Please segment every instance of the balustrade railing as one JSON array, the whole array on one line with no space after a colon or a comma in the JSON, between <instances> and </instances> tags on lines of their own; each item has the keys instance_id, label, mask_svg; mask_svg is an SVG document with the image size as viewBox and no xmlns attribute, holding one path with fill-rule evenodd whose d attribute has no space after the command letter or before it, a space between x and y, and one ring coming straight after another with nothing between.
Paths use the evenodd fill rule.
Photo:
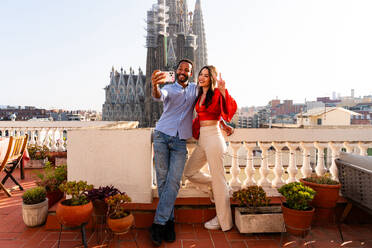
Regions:
<instances>
[{"instance_id":1,"label":"balustrade railing","mask_svg":"<svg viewBox=\"0 0 372 248\"><path fill-rule=\"evenodd\" d=\"M111 122L103 121L91 122L69 121L14 121L0 121L0 137L19 136L27 133L29 136L29 145L47 146L50 151L67 151L67 134L69 130L83 128L93 128L110 127L113 125L120 125L125 122Z\"/></svg>"},{"instance_id":2,"label":"balustrade railing","mask_svg":"<svg viewBox=\"0 0 372 248\"><path fill-rule=\"evenodd\" d=\"M265 187L277 188L286 183L297 181L300 178L310 176L313 172L320 176L329 173L333 179L338 179L338 173L336 165L334 161L342 150L351 153L355 153L366 156L368 148L372 148L372 128L332 128L330 129L236 129L234 135L227 138L228 148L224 163L226 171L226 177L231 187L235 190L251 185L259 185ZM190 184L186 181L185 185L186 189ZM193 149L189 148L189 155ZM189 146L195 146L195 144L189 144Z\"/></svg>"}]
</instances>

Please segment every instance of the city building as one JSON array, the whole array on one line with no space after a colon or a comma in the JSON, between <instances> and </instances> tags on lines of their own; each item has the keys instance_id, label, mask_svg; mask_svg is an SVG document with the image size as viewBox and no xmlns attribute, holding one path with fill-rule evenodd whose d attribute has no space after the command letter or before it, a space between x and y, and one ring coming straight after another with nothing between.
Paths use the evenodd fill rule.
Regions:
<instances>
[{"instance_id":1,"label":"city building","mask_svg":"<svg viewBox=\"0 0 372 248\"><path fill-rule=\"evenodd\" d=\"M14 107L16 106L7 106L3 108L0 108L0 120L6 121L7 120L11 120L13 119L17 121L24 121L35 118L48 118L47 110L43 109L41 109L31 106L23 106L25 107L20 106Z\"/></svg>"},{"instance_id":2,"label":"city building","mask_svg":"<svg viewBox=\"0 0 372 248\"><path fill-rule=\"evenodd\" d=\"M353 116L360 116L360 114L343 108L337 107L326 107L324 108L317 108L311 109L307 111L296 115L297 121L297 126L347 126L351 125L351 121Z\"/></svg>"},{"instance_id":3,"label":"city building","mask_svg":"<svg viewBox=\"0 0 372 248\"><path fill-rule=\"evenodd\" d=\"M136 75L131 68L128 74L121 69L120 73L112 69L109 85L104 88L106 96L102 111L102 119L116 121L139 121L139 127L153 127L162 114L162 103L156 102L152 99L151 92L151 75L153 71L157 69L164 70L175 70L176 65L179 60L185 58L192 60L195 63L194 68L194 78L202 66L207 64L207 51L203 17L200 2L200 0L196 0L194 13L188 11L187 1L183 0L158 0L147 13L147 29L146 44L147 52L146 73L139 69Z\"/></svg>"}]
</instances>

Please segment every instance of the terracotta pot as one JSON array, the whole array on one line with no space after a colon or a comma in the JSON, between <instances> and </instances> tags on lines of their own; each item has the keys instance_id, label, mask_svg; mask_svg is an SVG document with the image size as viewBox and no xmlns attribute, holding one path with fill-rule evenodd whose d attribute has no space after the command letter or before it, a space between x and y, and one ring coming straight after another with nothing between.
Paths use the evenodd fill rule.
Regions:
<instances>
[{"instance_id":1,"label":"terracotta pot","mask_svg":"<svg viewBox=\"0 0 372 248\"><path fill-rule=\"evenodd\" d=\"M293 235L298 236L302 236L302 237L306 236L308 232L310 229L311 224L314 213L314 208L311 208L313 209L307 211L303 210L297 210L291 209L287 207L286 203L284 203L280 206L282 207L283 216L287 232Z\"/></svg>"},{"instance_id":2,"label":"terracotta pot","mask_svg":"<svg viewBox=\"0 0 372 248\"><path fill-rule=\"evenodd\" d=\"M62 191L58 190L54 190L56 191L47 192L46 198L47 196L48 200L48 208L52 207L52 206L60 200L61 200L64 195Z\"/></svg>"},{"instance_id":3,"label":"terracotta pot","mask_svg":"<svg viewBox=\"0 0 372 248\"><path fill-rule=\"evenodd\" d=\"M131 213L127 216L119 219L113 219L109 217L107 217L107 223L110 229L116 234L122 234L127 233L133 224L134 220L134 218L132 214Z\"/></svg>"},{"instance_id":4,"label":"terracotta pot","mask_svg":"<svg viewBox=\"0 0 372 248\"><path fill-rule=\"evenodd\" d=\"M334 208L336 205L338 200L340 187L341 187L341 184L333 185L318 184L310 182L308 182L302 179L300 179L301 182L307 186L308 186L317 192L312 202L311 203L314 207L327 208Z\"/></svg>"},{"instance_id":5,"label":"terracotta pot","mask_svg":"<svg viewBox=\"0 0 372 248\"><path fill-rule=\"evenodd\" d=\"M81 225L82 223L86 223L90 220L93 210L93 206L92 202L90 202L84 205L74 206L68 206L63 204L68 200L64 200L64 201L59 202L57 206L56 215L59 222L61 224L68 227L73 227Z\"/></svg>"}]
</instances>

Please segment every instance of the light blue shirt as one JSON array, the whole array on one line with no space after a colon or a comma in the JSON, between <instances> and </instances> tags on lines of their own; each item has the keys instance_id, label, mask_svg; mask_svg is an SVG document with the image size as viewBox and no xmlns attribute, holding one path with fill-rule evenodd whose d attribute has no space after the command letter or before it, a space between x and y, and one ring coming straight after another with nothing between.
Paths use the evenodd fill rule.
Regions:
<instances>
[{"instance_id":1,"label":"light blue shirt","mask_svg":"<svg viewBox=\"0 0 372 248\"><path fill-rule=\"evenodd\" d=\"M178 82L174 82L176 83L166 85L160 89L161 94L161 98L153 98L154 100L159 101L163 101L163 112L161 116L156 125L155 130L162 132L170 136L176 136L178 132L178 134L180 139L187 139L192 137L192 127L193 111L194 103L197 97L197 84L189 82L187 87L183 88Z\"/></svg>"}]
</instances>

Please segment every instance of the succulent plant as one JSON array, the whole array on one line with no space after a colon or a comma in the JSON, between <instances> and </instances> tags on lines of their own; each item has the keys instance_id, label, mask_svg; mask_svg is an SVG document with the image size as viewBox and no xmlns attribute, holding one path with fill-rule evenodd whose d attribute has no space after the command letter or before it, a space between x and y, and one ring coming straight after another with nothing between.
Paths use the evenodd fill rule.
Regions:
<instances>
[{"instance_id":1,"label":"succulent plant","mask_svg":"<svg viewBox=\"0 0 372 248\"><path fill-rule=\"evenodd\" d=\"M286 198L286 204L287 204L289 208L297 210L307 210L311 207L309 207L309 203L314 197L316 193L314 190L300 182L294 182L283 185L280 189L279 187L278 191Z\"/></svg>"},{"instance_id":2,"label":"succulent plant","mask_svg":"<svg viewBox=\"0 0 372 248\"><path fill-rule=\"evenodd\" d=\"M252 207L254 208L269 205L270 201L270 199L266 197L266 193L264 190L261 186L250 186L246 188L235 192L234 192L233 196L233 200L238 201L240 206Z\"/></svg>"},{"instance_id":3,"label":"succulent plant","mask_svg":"<svg viewBox=\"0 0 372 248\"><path fill-rule=\"evenodd\" d=\"M130 213L129 212L125 210L125 204L131 202L131 198L124 192L111 196L105 199L106 204L107 202L108 208L108 216L113 219L117 219L122 218L128 215Z\"/></svg>"},{"instance_id":4,"label":"succulent plant","mask_svg":"<svg viewBox=\"0 0 372 248\"><path fill-rule=\"evenodd\" d=\"M111 186L107 186L96 188L94 188L90 190L88 190L86 194L88 198L92 201L95 200L106 200L104 199L110 196L113 196L120 193L120 191L116 188L114 186L110 185Z\"/></svg>"},{"instance_id":5,"label":"succulent plant","mask_svg":"<svg viewBox=\"0 0 372 248\"><path fill-rule=\"evenodd\" d=\"M77 181L68 181L66 182L61 184L59 187L60 190L68 195L71 195L71 198L65 201L65 205L74 206L87 204L89 201L88 196L87 198L86 193L87 191L92 189L94 185L88 185L86 181L81 181L75 182Z\"/></svg>"}]
</instances>

